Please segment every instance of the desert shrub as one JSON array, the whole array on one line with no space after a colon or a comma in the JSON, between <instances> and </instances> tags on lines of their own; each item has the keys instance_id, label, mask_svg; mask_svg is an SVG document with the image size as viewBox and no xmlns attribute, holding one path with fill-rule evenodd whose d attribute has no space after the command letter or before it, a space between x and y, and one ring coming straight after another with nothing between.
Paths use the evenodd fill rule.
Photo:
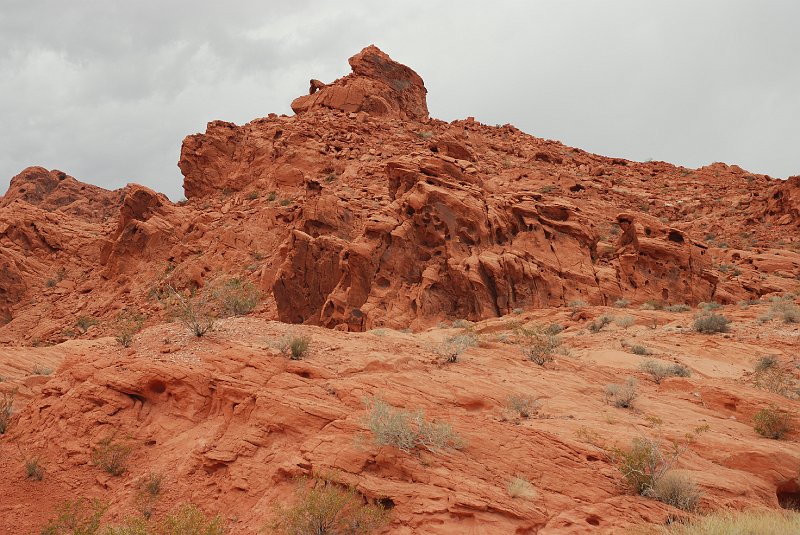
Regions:
<instances>
[{"instance_id":1,"label":"desert shrub","mask_svg":"<svg viewBox=\"0 0 800 535\"><path fill-rule=\"evenodd\" d=\"M771 303L768 313L770 318L777 317L786 323L800 323L800 308L791 301L783 300Z\"/></svg>"},{"instance_id":2,"label":"desert shrub","mask_svg":"<svg viewBox=\"0 0 800 535\"><path fill-rule=\"evenodd\" d=\"M791 431L791 418L787 413L781 412L773 407L760 409L754 416L754 430L762 436L772 439L781 439L786 434Z\"/></svg>"},{"instance_id":3,"label":"desert shrub","mask_svg":"<svg viewBox=\"0 0 800 535\"><path fill-rule=\"evenodd\" d=\"M118 316L116 322L116 330L115 339L124 347L130 347L135 334L141 330L145 320L145 316L137 312L129 311L123 311Z\"/></svg>"},{"instance_id":4,"label":"desert shrub","mask_svg":"<svg viewBox=\"0 0 800 535\"><path fill-rule=\"evenodd\" d=\"M38 458L32 458L26 460L25 464L25 468L26 478L32 480L36 481L40 481L44 478L44 473L39 461Z\"/></svg>"},{"instance_id":5,"label":"desert shrub","mask_svg":"<svg viewBox=\"0 0 800 535\"><path fill-rule=\"evenodd\" d=\"M708 334L715 333L728 332L729 328L730 320L724 316L712 313L697 315L694 323L694 330L700 333Z\"/></svg>"},{"instance_id":6,"label":"desert shrub","mask_svg":"<svg viewBox=\"0 0 800 535\"><path fill-rule=\"evenodd\" d=\"M648 310L652 311L657 310L664 310L664 303L659 300L651 299L640 305L640 310Z\"/></svg>"},{"instance_id":7,"label":"desert shrub","mask_svg":"<svg viewBox=\"0 0 800 535\"><path fill-rule=\"evenodd\" d=\"M618 408L628 408L632 407L634 401L637 396L637 383L636 378L628 377L624 383L620 384L610 384L605 386L604 393L606 402L612 404Z\"/></svg>"},{"instance_id":8,"label":"desert shrub","mask_svg":"<svg viewBox=\"0 0 800 535\"><path fill-rule=\"evenodd\" d=\"M214 289L213 293L221 308L224 313L231 316L237 316L246 315L253 311L258 304L261 298L261 293L249 282L239 278L231 278L217 285Z\"/></svg>"},{"instance_id":9,"label":"desert shrub","mask_svg":"<svg viewBox=\"0 0 800 535\"><path fill-rule=\"evenodd\" d=\"M388 522L388 513L383 507L367 500L353 488L344 487L326 479L316 478L310 481L301 478L296 485L294 505L284 508L280 507L276 512L277 520L271 527L281 533L288 535L330 534L335 535L368 535L377 531Z\"/></svg>"},{"instance_id":10,"label":"desert shrub","mask_svg":"<svg viewBox=\"0 0 800 535\"><path fill-rule=\"evenodd\" d=\"M635 317L628 315L622 316L615 318L614 323L618 326L625 329L635 324Z\"/></svg>"},{"instance_id":11,"label":"desert shrub","mask_svg":"<svg viewBox=\"0 0 800 535\"><path fill-rule=\"evenodd\" d=\"M645 496L653 492L655 486L674 465L681 453L680 448L674 444L672 448L666 451L658 441L643 437L633 439L629 447L625 448L616 448L611 451L611 459L616 468L620 471L628 488L637 494Z\"/></svg>"},{"instance_id":12,"label":"desert shrub","mask_svg":"<svg viewBox=\"0 0 800 535\"><path fill-rule=\"evenodd\" d=\"M89 500L85 498L78 498L74 500L68 500L57 506L55 514L41 531L41 535L94 535L100 533L100 520L109 507L98 500Z\"/></svg>"},{"instance_id":13,"label":"desert shrub","mask_svg":"<svg viewBox=\"0 0 800 535\"><path fill-rule=\"evenodd\" d=\"M467 328L473 325L473 323L465 319L456 319L451 323L452 328Z\"/></svg>"},{"instance_id":14,"label":"desert shrub","mask_svg":"<svg viewBox=\"0 0 800 535\"><path fill-rule=\"evenodd\" d=\"M507 397L506 408L510 411L517 414L522 418L526 419L538 412L539 404L538 400L528 395L511 395Z\"/></svg>"},{"instance_id":15,"label":"desert shrub","mask_svg":"<svg viewBox=\"0 0 800 535\"><path fill-rule=\"evenodd\" d=\"M721 308L721 304L714 302L701 302L697 304L697 308L705 312L710 312Z\"/></svg>"},{"instance_id":16,"label":"desert shrub","mask_svg":"<svg viewBox=\"0 0 800 535\"><path fill-rule=\"evenodd\" d=\"M545 327L544 331L545 333L555 335L564 332L564 326L559 323L551 323L551 324L546 327Z\"/></svg>"},{"instance_id":17,"label":"desert shrub","mask_svg":"<svg viewBox=\"0 0 800 535\"><path fill-rule=\"evenodd\" d=\"M764 372L771 369L777 368L778 364L778 360L776 356L770 355L763 356L755 363L754 369L757 373Z\"/></svg>"},{"instance_id":18,"label":"desert shrub","mask_svg":"<svg viewBox=\"0 0 800 535\"><path fill-rule=\"evenodd\" d=\"M201 510L193 504L184 504L176 511L170 514L162 520L156 532L159 535L223 535L226 531L223 519L219 514L210 518Z\"/></svg>"},{"instance_id":19,"label":"desert shrub","mask_svg":"<svg viewBox=\"0 0 800 535\"><path fill-rule=\"evenodd\" d=\"M755 374L754 383L758 388L792 399L800 397L800 389L794 376L792 373L777 366L772 366Z\"/></svg>"},{"instance_id":20,"label":"desert shrub","mask_svg":"<svg viewBox=\"0 0 800 535\"><path fill-rule=\"evenodd\" d=\"M571 308L582 308L588 306L588 304L586 301L579 299L574 299L576 300L571 300L567 305Z\"/></svg>"},{"instance_id":21,"label":"desert shrub","mask_svg":"<svg viewBox=\"0 0 800 535\"><path fill-rule=\"evenodd\" d=\"M588 326L588 329L593 333L597 333L601 331L604 327L613 321L613 316L605 315L601 315L601 316L592 321Z\"/></svg>"},{"instance_id":22,"label":"desert shrub","mask_svg":"<svg viewBox=\"0 0 800 535\"><path fill-rule=\"evenodd\" d=\"M198 337L202 337L213 329L216 319L216 315L213 304L208 298L205 293L195 292L188 297L178 292L173 288L169 286L169 307L173 316L186 326L192 334Z\"/></svg>"},{"instance_id":23,"label":"desert shrub","mask_svg":"<svg viewBox=\"0 0 800 535\"><path fill-rule=\"evenodd\" d=\"M468 348L477 346L478 342L477 336L474 333L467 332L455 335L449 337L435 348L435 352L447 362L452 363L457 362L460 355Z\"/></svg>"},{"instance_id":24,"label":"desert shrub","mask_svg":"<svg viewBox=\"0 0 800 535\"><path fill-rule=\"evenodd\" d=\"M696 510L702 495L694 482L684 473L671 470L665 473L654 481L651 488L645 491L645 496L651 497L657 500L682 510L690 512Z\"/></svg>"},{"instance_id":25,"label":"desert shrub","mask_svg":"<svg viewBox=\"0 0 800 535\"><path fill-rule=\"evenodd\" d=\"M630 346L630 351L635 354L640 356L649 355L651 351L647 348L643 346L638 344L633 344L635 345Z\"/></svg>"},{"instance_id":26,"label":"desert shrub","mask_svg":"<svg viewBox=\"0 0 800 535\"><path fill-rule=\"evenodd\" d=\"M295 335L291 333L287 333L277 342L277 347L281 353L288 356L293 360L299 360L306 356L307 356L309 346L311 341L309 337L299 335Z\"/></svg>"},{"instance_id":27,"label":"desert shrub","mask_svg":"<svg viewBox=\"0 0 800 535\"><path fill-rule=\"evenodd\" d=\"M737 512L729 510L718 511L706 516L698 516L675 522L666 527L648 526L641 531L635 531L634 534L649 535L783 535L800 533L800 512L770 509Z\"/></svg>"},{"instance_id":28,"label":"desert shrub","mask_svg":"<svg viewBox=\"0 0 800 535\"><path fill-rule=\"evenodd\" d=\"M94 318L90 316L82 315L76 319L75 326L80 332L85 333L94 325L95 325L99 322Z\"/></svg>"},{"instance_id":29,"label":"desert shrub","mask_svg":"<svg viewBox=\"0 0 800 535\"><path fill-rule=\"evenodd\" d=\"M32 375L43 375L45 376L50 375L54 372L51 368L45 367L39 365L35 365L31 372Z\"/></svg>"},{"instance_id":30,"label":"desert shrub","mask_svg":"<svg viewBox=\"0 0 800 535\"><path fill-rule=\"evenodd\" d=\"M13 412L13 405L15 392L3 392L0 396L0 435L4 434L8 428L9 423Z\"/></svg>"},{"instance_id":31,"label":"desert shrub","mask_svg":"<svg viewBox=\"0 0 800 535\"><path fill-rule=\"evenodd\" d=\"M684 304L674 304L676 305L671 305L664 308L665 311L672 312L686 312L691 310L691 306Z\"/></svg>"},{"instance_id":32,"label":"desert shrub","mask_svg":"<svg viewBox=\"0 0 800 535\"><path fill-rule=\"evenodd\" d=\"M114 440L112 436L107 438L100 440L93 450L91 458L93 464L108 473L114 476L120 476L127 470L126 466L127 460L133 449L131 445L122 443Z\"/></svg>"},{"instance_id":33,"label":"desert shrub","mask_svg":"<svg viewBox=\"0 0 800 535\"><path fill-rule=\"evenodd\" d=\"M397 409L376 397L365 402L369 412L365 422L368 429L372 432L374 441L378 445L388 445L393 446L405 452L410 452L419 448L427 450L433 453L449 449L461 449L464 445L464 441L452 428L450 424L442 422L429 422L422 411L408 411Z\"/></svg>"},{"instance_id":34,"label":"desert shrub","mask_svg":"<svg viewBox=\"0 0 800 535\"><path fill-rule=\"evenodd\" d=\"M134 500L137 510L142 514L145 519L149 519L153 512L153 508L156 501L161 493L161 487L163 479L163 475L156 473L151 473L140 479L136 485L136 491Z\"/></svg>"},{"instance_id":35,"label":"desert shrub","mask_svg":"<svg viewBox=\"0 0 800 535\"><path fill-rule=\"evenodd\" d=\"M554 353L561 344L560 339L554 334L548 331L549 328L538 327L531 329L520 328L515 331L519 337L523 355L529 360L541 366L554 360Z\"/></svg>"},{"instance_id":36,"label":"desert shrub","mask_svg":"<svg viewBox=\"0 0 800 535\"><path fill-rule=\"evenodd\" d=\"M614 302L614 306L617 308L625 308L630 305L630 301L626 299L622 298L619 299L618 299Z\"/></svg>"},{"instance_id":37,"label":"desert shrub","mask_svg":"<svg viewBox=\"0 0 800 535\"><path fill-rule=\"evenodd\" d=\"M515 476L507 483L507 493L513 498L529 499L535 496L535 492L529 481L520 476Z\"/></svg>"},{"instance_id":38,"label":"desert shrub","mask_svg":"<svg viewBox=\"0 0 800 535\"><path fill-rule=\"evenodd\" d=\"M674 376L681 377L688 377L691 373L687 367L681 364L673 363L669 364L653 360L648 360L640 364L640 369L649 374L656 384L660 384L663 379Z\"/></svg>"}]
</instances>

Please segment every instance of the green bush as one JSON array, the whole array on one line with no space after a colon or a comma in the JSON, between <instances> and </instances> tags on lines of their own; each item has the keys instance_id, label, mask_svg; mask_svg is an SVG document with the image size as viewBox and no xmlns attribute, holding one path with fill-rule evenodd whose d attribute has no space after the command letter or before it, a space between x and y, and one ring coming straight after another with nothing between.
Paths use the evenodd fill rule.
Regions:
<instances>
[{"instance_id":1,"label":"green bush","mask_svg":"<svg viewBox=\"0 0 800 535\"><path fill-rule=\"evenodd\" d=\"M94 325L95 325L99 322L94 318L90 316L82 315L77 318L75 323L75 327L79 329L80 332L85 333Z\"/></svg>"},{"instance_id":2,"label":"green bush","mask_svg":"<svg viewBox=\"0 0 800 535\"><path fill-rule=\"evenodd\" d=\"M611 403L618 408L631 408L637 395L637 384L636 378L628 377L624 383L620 384L610 384L605 386L604 393L607 403Z\"/></svg>"},{"instance_id":3,"label":"green bush","mask_svg":"<svg viewBox=\"0 0 800 535\"><path fill-rule=\"evenodd\" d=\"M349 535L368 535L381 529L389 520L388 512L382 507L367 500L353 488L345 487L324 479L316 478L312 480L300 479L297 484L294 503L291 507L280 508L276 511L277 521L270 527L278 532L287 535L310 535L314 534Z\"/></svg>"},{"instance_id":4,"label":"green bush","mask_svg":"<svg viewBox=\"0 0 800 535\"><path fill-rule=\"evenodd\" d=\"M118 315L116 323L116 333L115 338L119 344L126 348L130 346L136 333L140 332L145 320L145 316L137 312L127 311L123 311Z\"/></svg>"},{"instance_id":5,"label":"green bush","mask_svg":"<svg viewBox=\"0 0 800 535\"><path fill-rule=\"evenodd\" d=\"M311 340L305 336L295 335L291 333L287 333L279 339L277 345L278 350L285 355L289 356L293 360L300 360L307 355Z\"/></svg>"},{"instance_id":6,"label":"green bush","mask_svg":"<svg viewBox=\"0 0 800 535\"><path fill-rule=\"evenodd\" d=\"M717 333L728 332L729 328L730 320L724 316L712 313L706 313L696 317L694 324L694 330L700 333L708 334Z\"/></svg>"},{"instance_id":7,"label":"green bush","mask_svg":"<svg viewBox=\"0 0 800 535\"><path fill-rule=\"evenodd\" d=\"M754 430L762 436L772 439L782 439L792 428L790 416L786 413L781 412L773 407L760 409L754 416Z\"/></svg>"},{"instance_id":8,"label":"green bush","mask_svg":"<svg viewBox=\"0 0 800 535\"><path fill-rule=\"evenodd\" d=\"M378 445L386 445L393 446L405 452L410 452L417 449L424 449L434 453L450 449L462 449L465 444L463 440L452 428L448 423L428 421L422 411L408 411L397 409L376 397L365 402L369 412L365 424L372 433L374 442Z\"/></svg>"},{"instance_id":9,"label":"green bush","mask_svg":"<svg viewBox=\"0 0 800 535\"><path fill-rule=\"evenodd\" d=\"M184 504L175 511L166 516L160 523L154 523L141 519L132 519L119 526L111 527L104 531L102 535L223 535L226 531L223 518L219 515L210 518L201 510L193 504Z\"/></svg>"}]
</instances>

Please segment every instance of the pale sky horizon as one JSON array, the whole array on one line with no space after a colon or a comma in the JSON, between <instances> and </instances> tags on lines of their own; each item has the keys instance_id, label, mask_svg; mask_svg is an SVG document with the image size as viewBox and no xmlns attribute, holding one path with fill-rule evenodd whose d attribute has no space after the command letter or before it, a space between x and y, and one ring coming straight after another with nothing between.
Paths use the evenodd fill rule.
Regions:
<instances>
[{"instance_id":1,"label":"pale sky horizon","mask_svg":"<svg viewBox=\"0 0 800 535\"><path fill-rule=\"evenodd\" d=\"M431 116L448 121L473 116L484 124L513 124L528 133L600 154L637 160L656 159L693 168L720 161L779 178L800 174L800 90L800 68L796 56L800 46L800 3L791 1L587 0L507 1L487 9L485 1L410 1L378 5L364 0L331 3L303 0L290 3L250 0L228 4L182 0L127 2L100 0L55 1L5 0L0 16L0 114L5 120L0 136L0 194L13 176L32 164L59 169L82 181L113 189L134 181L165 193L174 201L182 197L182 177L177 166L182 138L205 129L206 122L218 119L243 124L272 112L291 114L290 100L306 92L310 77L329 82L348 73L347 58L371 43L419 73L426 83Z\"/></svg>"}]
</instances>

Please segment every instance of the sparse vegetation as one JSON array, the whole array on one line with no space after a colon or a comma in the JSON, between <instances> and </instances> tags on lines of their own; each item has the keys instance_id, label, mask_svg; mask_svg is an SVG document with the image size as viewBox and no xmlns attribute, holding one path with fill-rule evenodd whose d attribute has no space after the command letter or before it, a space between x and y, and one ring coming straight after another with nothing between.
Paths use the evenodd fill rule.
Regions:
<instances>
[{"instance_id":1,"label":"sparse vegetation","mask_svg":"<svg viewBox=\"0 0 800 535\"><path fill-rule=\"evenodd\" d=\"M100 440L93 450L91 458L93 464L113 476L121 476L127 469L126 463L133 449L131 445L116 441L112 437L108 437Z\"/></svg>"},{"instance_id":2,"label":"sparse vegetation","mask_svg":"<svg viewBox=\"0 0 800 535\"><path fill-rule=\"evenodd\" d=\"M618 299L614 302L614 306L617 308L625 308L629 306L631 302L627 299L621 298L619 299Z\"/></svg>"},{"instance_id":3,"label":"sparse vegetation","mask_svg":"<svg viewBox=\"0 0 800 535\"><path fill-rule=\"evenodd\" d=\"M651 353L649 349L644 346L636 344L635 344L631 346L630 347L630 351L635 354L638 355L643 356L648 355Z\"/></svg>"},{"instance_id":4,"label":"sparse vegetation","mask_svg":"<svg viewBox=\"0 0 800 535\"><path fill-rule=\"evenodd\" d=\"M664 302L657 300L648 300L640 306L640 310L648 310L652 311L657 310L664 310Z\"/></svg>"},{"instance_id":5,"label":"sparse vegetation","mask_svg":"<svg viewBox=\"0 0 800 535\"><path fill-rule=\"evenodd\" d=\"M708 334L729 332L729 328L730 320L722 315L711 313L705 313L697 316L694 322L694 330L700 333Z\"/></svg>"},{"instance_id":6,"label":"sparse vegetation","mask_svg":"<svg viewBox=\"0 0 800 535\"><path fill-rule=\"evenodd\" d=\"M767 371L778 367L778 361L776 356L770 355L762 356L756 363L754 367L755 372L762 373Z\"/></svg>"},{"instance_id":7,"label":"sparse vegetation","mask_svg":"<svg viewBox=\"0 0 800 535\"><path fill-rule=\"evenodd\" d=\"M554 354L561 344L561 340L554 334L550 328L537 327L532 329L527 329L521 328L516 330L517 335L521 337L522 354L530 361L542 366L555 359Z\"/></svg>"},{"instance_id":8,"label":"sparse vegetation","mask_svg":"<svg viewBox=\"0 0 800 535\"><path fill-rule=\"evenodd\" d=\"M721 304L714 302L701 302L697 304L697 308L705 312L710 312L721 308Z\"/></svg>"},{"instance_id":9,"label":"sparse vegetation","mask_svg":"<svg viewBox=\"0 0 800 535\"><path fill-rule=\"evenodd\" d=\"M90 328L98 323L98 320L90 316L82 315L77 318L74 326L82 333L86 333Z\"/></svg>"},{"instance_id":10,"label":"sparse vegetation","mask_svg":"<svg viewBox=\"0 0 800 535\"><path fill-rule=\"evenodd\" d=\"M672 312L677 312L677 313L690 311L691 309L692 308L688 305L684 304L674 304L676 305L671 305L664 308L665 311Z\"/></svg>"},{"instance_id":11,"label":"sparse vegetation","mask_svg":"<svg viewBox=\"0 0 800 535\"><path fill-rule=\"evenodd\" d=\"M640 364L640 369L645 372L648 373L656 384L660 384L662 380L668 377L688 377L691 373L689 369L684 365L675 363L669 364L654 360L648 360Z\"/></svg>"},{"instance_id":12,"label":"sparse vegetation","mask_svg":"<svg viewBox=\"0 0 800 535\"><path fill-rule=\"evenodd\" d=\"M575 309L582 308L588 306L588 304L586 301L579 299L574 299L576 300L571 300L568 304L569 307Z\"/></svg>"},{"instance_id":13,"label":"sparse vegetation","mask_svg":"<svg viewBox=\"0 0 800 535\"><path fill-rule=\"evenodd\" d=\"M785 323L800 323L800 308L791 301L789 300L779 300L781 301L776 301L771 304L768 312L768 316L770 319L776 317L781 319Z\"/></svg>"},{"instance_id":14,"label":"sparse vegetation","mask_svg":"<svg viewBox=\"0 0 800 535\"><path fill-rule=\"evenodd\" d=\"M246 315L252 312L258 304L261 298L261 294L251 283L240 278L231 278L214 287L214 296L221 306L223 313L232 316L237 316Z\"/></svg>"},{"instance_id":15,"label":"sparse vegetation","mask_svg":"<svg viewBox=\"0 0 800 535\"><path fill-rule=\"evenodd\" d=\"M36 481L40 481L44 478L44 473L38 458L32 458L26 460L25 464L25 468L26 478L30 480Z\"/></svg>"},{"instance_id":16,"label":"sparse vegetation","mask_svg":"<svg viewBox=\"0 0 800 535\"><path fill-rule=\"evenodd\" d=\"M97 500L89 500L85 498L78 498L74 500L68 500L57 506L55 517L51 519L41 531L41 535L95 535L100 533L100 521L109 506Z\"/></svg>"},{"instance_id":17,"label":"sparse vegetation","mask_svg":"<svg viewBox=\"0 0 800 535\"><path fill-rule=\"evenodd\" d=\"M673 470L669 470L653 482L653 486L644 495L685 511L691 512L696 510L702 495L694 482L685 473Z\"/></svg>"},{"instance_id":18,"label":"sparse vegetation","mask_svg":"<svg viewBox=\"0 0 800 535\"><path fill-rule=\"evenodd\" d=\"M159 529L155 532L159 535L223 535L226 531L222 516L216 515L210 518L200 509L196 506L192 504L184 504L176 511L167 516L160 524Z\"/></svg>"},{"instance_id":19,"label":"sparse vegetation","mask_svg":"<svg viewBox=\"0 0 800 535\"><path fill-rule=\"evenodd\" d=\"M707 516L698 516L680 521L676 521L665 527L650 525L632 533L636 535L784 535L796 533L800 533L800 512L770 509L739 511L724 510L715 512Z\"/></svg>"},{"instance_id":20,"label":"sparse vegetation","mask_svg":"<svg viewBox=\"0 0 800 535\"><path fill-rule=\"evenodd\" d=\"M507 493L513 498L529 499L535 497L535 492L529 481L520 476L516 476L511 479L507 485Z\"/></svg>"},{"instance_id":21,"label":"sparse vegetation","mask_svg":"<svg viewBox=\"0 0 800 535\"><path fill-rule=\"evenodd\" d=\"M465 350L478 344L477 336L474 333L467 332L448 337L445 341L438 345L435 351L440 356L448 363L452 363L457 362L459 357Z\"/></svg>"},{"instance_id":22,"label":"sparse vegetation","mask_svg":"<svg viewBox=\"0 0 800 535\"><path fill-rule=\"evenodd\" d=\"M452 428L450 424L441 422L431 422L426 419L424 413L419 410L413 412L397 409L376 397L365 402L369 412L365 424L372 433L374 442L378 445L386 445L393 446L405 452L411 452L417 449L424 449L434 453L450 449L460 449L464 447L464 441Z\"/></svg>"},{"instance_id":23,"label":"sparse vegetation","mask_svg":"<svg viewBox=\"0 0 800 535\"><path fill-rule=\"evenodd\" d=\"M3 392L0 396L0 435L4 434L7 431L10 420L13 413L13 405L15 392Z\"/></svg>"},{"instance_id":24,"label":"sparse vegetation","mask_svg":"<svg viewBox=\"0 0 800 535\"><path fill-rule=\"evenodd\" d=\"M291 333L286 333L278 342L277 347L282 354L289 356L293 360L300 360L307 355L311 340L305 336L295 335Z\"/></svg>"},{"instance_id":25,"label":"sparse vegetation","mask_svg":"<svg viewBox=\"0 0 800 535\"><path fill-rule=\"evenodd\" d=\"M383 507L367 500L353 488L343 486L326 479L317 478L310 480L300 479L297 484L293 506L284 508L280 506L276 512L277 520L271 527L281 533L288 535L326 534L337 535L368 535L382 528L388 521L388 513Z\"/></svg>"},{"instance_id":26,"label":"sparse vegetation","mask_svg":"<svg viewBox=\"0 0 800 535\"><path fill-rule=\"evenodd\" d=\"M54 372L51 368L45 367L39 365L35 365L32 370L31 373L33 375L37 375L46 376L50 375Z\"/></svg>"},{"instance_id":27,"label":"sparse vegetation","mask_svg":"<svg viewBox=\"0 0 800 535\"><path fill-rule=\"evenodd\" d=\"M676 444L672 444L672 448L667 452L658 441L643 437L632 439L630 446L626 448L616 448L611 451L611 460L622 475L628 488L640 496L652 496L657 483L669 472L682 452L680 447Z\"/></svg>"},{"instance_id":28,"label":"sparse vegetation","mask_svg":"<svg viewBox=\"0 0 800 535\"><path fill-rule=\"evenodd\" d=\"M538 400L528 395L510 395L507 399L506 408L520 417L526 419L537 413L539 409L540 404Z\"/></svg>"},{"instance_id":29,"label":"sparse vegetation","mask_svg":"<svg viewBox=\"0 0 800 535\"><path fill-rule=\"evenodd\" d=\"M170 286L168 289L170 296L170 307L173 315L187 327L191 333L198 337L202 337L213 329L216 320L216 316L211 303L204 293L195 292L187 297Z\"/></svg>"},{"instance_id":30,"label":"sparse vegetation","mask_svg":"<svg viewBox=\"0 0 800 535\"><path fill-rule=\"evenodd\" d=\"M635 324L635 317L628 315L615 318L614 323L619 327L625 329Z\"/></svg>"},{"instance_id":31,"label":"sparse vegetation","mask_svg":"<svg viewBox=\"0 0 800 535\"><path fill-rule=\"evenodd\" d=\"M613 321L613 316L607 315L601 315L601 316L592 321L588 326L588 329L593 333L597 333L601 331L604 327Z\"/></svg>"},{"instance_id":32,"label":"sparse vegetation","mask_svg":"<svg viewBox=\"0 0 800 535\"><path fill-rule=\"evenodd\" d=\"M116 333L115 338L119 344L126 348L130 346L136 333L140 331L146 318L140 313L131 311L123 311L118 315L116 323Z\"/></svg>"},{"instance_id":33,"label":"sparse vegetation","mask_svg":"<svg viewBox=\"0 0 800 535\"><path fill-rule=\"evenodd\" d=\"M760 409L754 416L754 430L763 437L779 440L792 430L791 417L786 413L780 411L774 407Z\"/></svg>"},{"instance_id":34,"label":"sparse vegetation","mask_svg":"<svg viewBox=\"0 0 800 535\"><path fill-rule=\"evenodd\" d=\"M610 384L605 386L604 393L606 402L612 404L618 408L631 408L637 395L637 387L638 383L635 378L628 377L624 383L620 384Z\"/></svg>"},{"instance_id":35,"label":"sparse vegetation","mask_svg":"<svg viewBox=\"0 0 800 535\"><path fill-rule=\"evenodd\" d=\"M465 319L456 319L451 324L453 328L467 328L472 327L473 323Z\"/></svg>"}]
</instances>

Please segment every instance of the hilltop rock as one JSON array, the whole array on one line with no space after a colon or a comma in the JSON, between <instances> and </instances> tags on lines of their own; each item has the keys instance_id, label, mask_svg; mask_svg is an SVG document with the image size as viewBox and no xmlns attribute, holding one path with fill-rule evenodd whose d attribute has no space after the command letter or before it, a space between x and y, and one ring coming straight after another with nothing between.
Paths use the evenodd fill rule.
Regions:
<instances>
[{"instance_id":1,"label":"hilltop rock","mask_svg":"<svg viewBox=\"0 0 800 535\"><path fill-rule=\"evenodd\" d=\"M312 80L310 94L299 97L292 102L291 107L295 113L300 114L319 107L331 108L348 113L366 112L378 116L392 116L415 121L424 121L429 117L426 101L426 90L422 79L411 69L394 61L386 54L372 44L348 60L353 72L327 86L316 80Z\"/></svg>"}]
</instances>

